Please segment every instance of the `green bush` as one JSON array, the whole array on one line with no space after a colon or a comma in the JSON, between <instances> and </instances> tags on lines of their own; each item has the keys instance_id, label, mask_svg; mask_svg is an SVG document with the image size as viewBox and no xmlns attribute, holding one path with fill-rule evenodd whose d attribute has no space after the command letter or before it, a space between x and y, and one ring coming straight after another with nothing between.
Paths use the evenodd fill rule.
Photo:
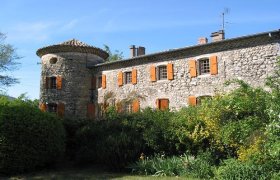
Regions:
<instances>
[{"instance_id":1,"label":"green bush","mask_svg":"<svg viewBox=\"0 0 280 180\"><path fill-rule=\"evenodd\" d=\"M186 167L191 160L194 158L186 155L180 156L165 157L165 155L157 155L150 158L142 156L140 160L139 160L135 163L129 166L133 173L145 175L164 176L176 176L181 175L179 176L185 175Z\"/></svg>"},{"instance_id":2,"label":"green bush","mask_svg":"<svg viewBox=\"0 0 280 180\"><path fill-rule=\"evenodd\" d=\"M65 138L64 133L64 129L61 120L50 114L41 112L34 104L20 100L10 101L2 97L0 100L0 172L5 174L18 173L32 170L52 164L62 156L64 151L64 142Z\"/></svg>"},{"instance_id":3,"label":"green bush","mask_svg":"<svg viewBox=\"0 0 280 180\"><path fill-rule=\"evenodd\" d=\"M117 170L121 170L126 167L128 163L135 161L144 150L144 146L145 144L142 139L141 133L138 132L133 120L130 122L131 116L127 115L119 115L115 114L116 117L109 120L90 122L78 130L76 136L77 149L75 159L79 164L90 163L96 163L104 165L112 169Z\"/></svg>"},{"instance_id":4,"label":"green bush","mask_svg":"<svg viewBox=\"0 0 280 180\"><path fill-rule=\"evenodd\" d=\"M270 179L271 173L265 170L265 168L263 166L249 162L241 162L235 159L228 159L224 161L223 165L222 165L217 169L216 173L216 177L217 179L232 180L246 179L255 180L266 179Z\"/></svg>"},{"instance_id":5,"label":"green bush","mask_svg":"<svg viewBox=\"0 0 280 180\"><path fill-rule=\"evenodd\" d=\"M204 152L202 152L198 154L198 155L194 160L189 162L187 167L186 168L186 174L193 177L198 178L209 179L213 177L214 177L214 169L215 161L212 156L212 154L208 151Z\"/></svg>"}]
</instances>

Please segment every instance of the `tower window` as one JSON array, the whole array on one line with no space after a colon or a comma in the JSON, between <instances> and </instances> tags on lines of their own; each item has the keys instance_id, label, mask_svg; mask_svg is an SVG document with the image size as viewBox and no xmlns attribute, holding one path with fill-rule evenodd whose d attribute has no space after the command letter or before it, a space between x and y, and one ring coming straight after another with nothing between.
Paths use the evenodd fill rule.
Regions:
<instances>
[{"instance_id":1,"label":"tower window","mask_svg":"<svg viewBox=\"0 0 280 180\"><path fill-rule=\"evenodd\" d=\"M48 104L48 112L53 113L57 113L57 104L53 103L49 103L51 104Z\"/></svg>"},{"instance_id":2,"label":"tower window","mask_svg":"<svg viewBox=\"0 0 280 180\"><path fill-rule=\"evenodd\" d=\"M57 62L57 58L56 57L52 57L50 60L50 64L55 64Z\"/></svg>"},{"instance_id":3,"label":"tower window","mask_svg":"<svg viewBox=\"0 0 280 180\"><path fill-rule=\"evenodd\" d=\"M159 66L158 69L158 79L161 80L167 79L167 67L165 66Z\"/></svg>"},{"instance_id":4,"label":"tower window","mask_svg":"<svg viewBox=\"0 0 280 180\"><path fill-rule=\"evenodd\" d=\"M207 58L203 59L198 60L198 64L199 68L198 66L199 73L200 75L205 74L209 74L210 72L210 66L209 59Z\"/></svg>"},{"instance_id":5,"label":"tower window","mask_svg":"<svg viewBox=\"0 0 280 180\"><path fill-rule=\"evenodd\" d=\"M56 81L56 77L50 77L50 89L56 89L56 83L57 85Z\"/></svg>"}]
</instances>

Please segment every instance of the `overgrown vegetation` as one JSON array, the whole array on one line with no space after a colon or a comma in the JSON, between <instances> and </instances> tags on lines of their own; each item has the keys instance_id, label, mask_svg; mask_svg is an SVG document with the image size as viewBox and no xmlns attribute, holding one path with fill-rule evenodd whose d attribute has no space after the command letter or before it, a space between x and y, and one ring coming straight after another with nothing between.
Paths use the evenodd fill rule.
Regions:
<instances>
[{"instance_id":1,"label":"overgrown vegetation","mask_svg":"<svg viewBox=\"0 0 280 180\"><path fill-rule=\"evenodd\" d=\"M32 170L50 165L62 157L64 150L64 145L65 135L61 120L51 114L43 113L38 109L38 105L33 101L21 99L9 100L4 97L0 97L0 173L9 174L19 173Z\"/></svg>"}]
</instances>

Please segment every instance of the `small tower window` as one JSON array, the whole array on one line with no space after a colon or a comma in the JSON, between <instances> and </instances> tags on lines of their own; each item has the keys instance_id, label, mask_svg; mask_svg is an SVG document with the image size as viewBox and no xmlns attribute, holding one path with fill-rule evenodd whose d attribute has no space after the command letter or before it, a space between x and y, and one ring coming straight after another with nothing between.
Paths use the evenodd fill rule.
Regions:
<instances>
[{"instance_id":1,"label":"small tower window","mask_svg":"<svg viewBox=\"0 0 280 180\"><path fill-rule=\"evenodd\" d=\"M50 77L50 89L56 89L56 83L57 85L56 81L56 77Z\"/></svg>"},{"instance_id":2,"label":"small tower window","mask_svg":"<svg viewBox=\"0 0 280 180\"><path fill-rule=\"evenodd\" d=\"M57 62L57 58L56 57L52 57L50 60L50 64L55 64Z\"/></svg>"},{"instance_id":3,"label":"small tower window","mask_svg":"<svg viewBox=\"0 0 280 180\"><path fill-rule=\"evenodd\" d=\"M131 113L132 111L132 104L131 103L127 103L126 105L125 103L125 112L127 113Z\"/></svg>"},{"instance_id":4,"label":"small tower window","mask_svg":"<svg viewBox=\"0 0 280 180\"><path fill-rule=\"evenodd\" d=\"M49 103L51 104L48 104L48 112L53 113L57 113L57 104L53 103Z\"/></svg>"}]
</instances>

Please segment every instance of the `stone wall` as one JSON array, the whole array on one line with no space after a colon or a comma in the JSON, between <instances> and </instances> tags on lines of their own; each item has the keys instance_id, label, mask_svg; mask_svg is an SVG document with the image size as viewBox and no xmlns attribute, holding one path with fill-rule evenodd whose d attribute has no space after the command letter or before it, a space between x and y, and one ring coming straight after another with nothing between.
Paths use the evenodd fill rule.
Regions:
<instances>
[{"instance_id":1,"label":"stone wall","mask_svg":"<svg viewBox=\"0 0 280 180\"><path fill-rule=\"evenodd\" d=\"M276 57L279 56L279 42L265 44L257 45L251 47L239 48L225 51L206 54L202 54L197 56L191 56L181 57L177 60L176 57L169 57L163 58L159 61L143 63L138 63L135 65L126 66L123 68L118 68L98 71L93 73L97 76L100 74L105 74L107 83L106 89L99 88L96 92L96 98L99 103L103 102L104 95L109 92L113 92L117 101L127 98L130 93L134 91L140 95L145 97L145 100L140 100L140 108L151 107L156 109L156 99L161 98L168 98L170 109L175 110L183 107L188 106L188 96L198 96L213 95L217 92L231 91L235 86L224 87L224 82L233 79L241 79L256 87L257 86L264 86L264 84L266 77L272 74L276 65ZM218 75L200 75L194 78L190 78L189 73L188 61L191 59L197 59L209 57L214 55L217 56L218 64ZM150 82L150 66L152 65L157 66L166 64L169 63L173 63L174 73L174 80L161 80L154 82ZM137 85L125 84L119 88L118 84L118 72L122 71L123 72L130 71L133 69L137 69Z\"/></svg>"},{"instance_id":2,"label":"stone wall","mask_svg":"<svg viewBox=\"0 0 280 180\"><path fill-rule=\"evenodd\" d=\"M49 54L42 56L42 67L40 87L40 102L49 103L64 103L65 107L65 117L86 117L87 109L87 105L90 101L91 90L91 76L92 78L91 70L87 68L89 64L90 65L95 64L98 62L103 62L104 60L98 56L92 54L82 53L75 53L66 52L62 53ZM54 89L46 89L44 86L45 81L45 77L49 77L52 76L62 76L62 90ZM53 57L57 57L57 61L55 64L51 64L49 60Z\"/></svg>"}]
</instances>

